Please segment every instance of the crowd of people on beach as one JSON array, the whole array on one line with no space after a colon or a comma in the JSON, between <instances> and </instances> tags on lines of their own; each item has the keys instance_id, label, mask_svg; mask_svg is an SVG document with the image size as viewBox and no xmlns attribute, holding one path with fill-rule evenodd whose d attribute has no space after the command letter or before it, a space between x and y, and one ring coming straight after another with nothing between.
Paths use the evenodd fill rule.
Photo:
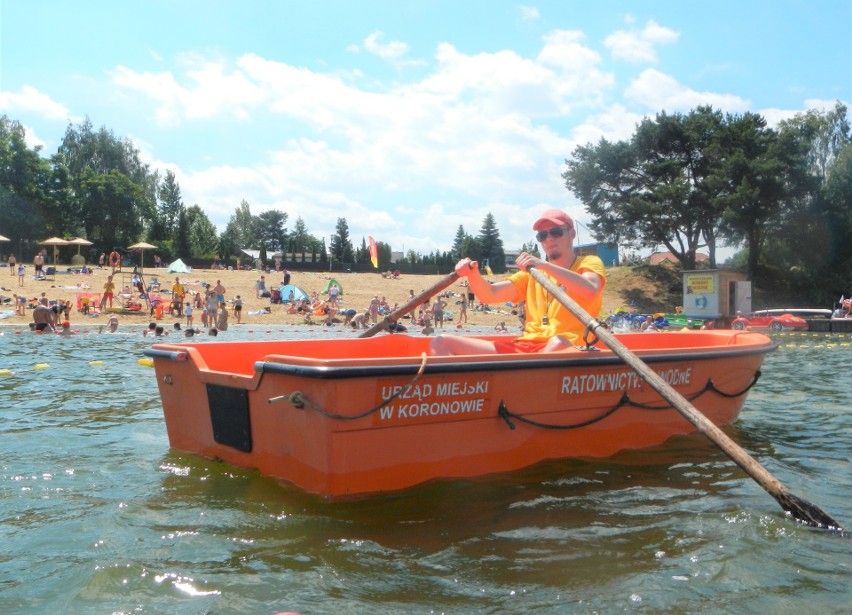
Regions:
<instances>
[{"instance_id":1,"label":"crowd of people on beach","mask_svg":"<svg viewBox=\"0 0 852 615\"><path fill-rule=\"evenodd\" d=\"M259 261L241 269L257 271L258 276L254 283L255 299L269 299L270 303L253 312L245 312L241 294L229 295L220 278L212 283L197 279L191 281L186 274L176 274L172 283L158 276L164 265L158 254L154 256L155 266L147 281L134 265L130 271L125 268L128 264L117 251L100 253L98 269L107 275L100 289L96 283L78 281L76 303L58 298L50 301L43 291L40 297L32 298L15 292L10 300L16 316L32 315L30 327L34 331L63 333L69 329L72 318L100 316L112 312L106 327L101 325L99 330L116 331L119 321L113 314L148 313L152 324L144 331L147 336L167 335L180 328L182 335L191 336L208 330L215 335L228 330L231 323L242 324L245 314L256 315L273 314L274 304L281 304L282 313L299 316L302 323L358 329L367 329L393 313L395 330L406 331L406 325L429 336L453 320L459 326L468 322L468 311L476 299L468 288L445 291L431 300L427 299L404 314L397 314L400 302L389 302L385 296L374 295L367 305L352 305L345 299L341 285L331 278L323 291L295 294L292 286L294 275L277 261L274 267L266 267ZM12 277L16 276L19 290L27 285L28 267L11 255L6 259ZM30 278L41 279L44 274L45 253L40 252L34 258ZM217 257L212 264L213 271L228 269L222 259ZM93 268L83 265L70 273L92 275ZM177 319L174 331L159 321ZM412 288L405 299L408 303L416 297ZM401 279L399 272L394 272L390 279Z\"/></svg>"},{"instance_id":2,"label":"crowd of people on beach","mask_svg":"<svg viewBox=\"0 0 852 615\"><path fill-rule=\"evenodd\" d=\"M146 283L141 273L134 269L119 291L117 279L121 266L103 252L98 266L107 274L99 293L88 284L79 283L80 290L93 291L78 294L76 307L70 300L48 299L46 291L34 298L14 292L10 301L17 316L31 315L30 329L39 332L54 332L66 335L71 334L70 322L77 312L80 317L99 316L119 309L142 312L145 302L152 321L144 334L153 337L167 335L172 332L158 322L166 318L177 318L173 329L188 337L207 331L214 336L228 329L230 322L242 324L244 304L240 293L229 297L220 278L212 284L200 280L190 281L178 274L169 288L155 275ZM385 296L373 296L368 305L356 307L346 306L341 285L332 282L323 293L316 291L297 299L291 289L285 298L276 288L283 313L300 315L304 324L338 325L365 329L399 309L399 303L390 304ZM447 309L448 303L457 294L449 291L437 298L432 304L427 300L415 310L402 316L428 334L434 331L432 323L441 328L451 316ZM257 298L269 298L271 304L252 314L272 314L272 295L267 287L267 275L274 273L263 268L254 285ZM26 267L11 256L8 261L13 278L17 274L19 287L25 287ZM459 322L467 322L467 294L462 292L459 302ZM111 314L105 327L101 325L100 330L115 331L118 327L118 319ZM279 289L289 286L293 276L289 270L283 270ZM414 290L409 290L409 299L414 296Z\"/></svg>"}]
</instances>

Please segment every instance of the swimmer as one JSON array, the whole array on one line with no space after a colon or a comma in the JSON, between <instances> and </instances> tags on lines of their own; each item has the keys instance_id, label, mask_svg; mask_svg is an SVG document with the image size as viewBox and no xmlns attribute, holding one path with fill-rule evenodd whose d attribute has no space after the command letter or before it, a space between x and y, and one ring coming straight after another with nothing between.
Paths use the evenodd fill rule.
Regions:
<instances>
[{"instance_id":1,"label":"swimmer","mask_svg":"<svg viewBox=\"0 0 852 615\"><path fill-rule=\"evenodd\" d=\"M58 308L55 306L51 308L47 306L46 302L40 302L33 312L33 322L32 326L33 330L40 332L47 330L55 331L55 324L58 319Z\"/></svg>"},{"instance_id":2,"label":"swimmer","mask_svg":"<svg viewBox=\"0 0 852 615\"><path fill-rule=\"evenodd\" d=\"M115 333L118 327L119 323L117 317L113 316L111 316L108 321L108 329L110 333Z\"/></svg>"}]
</instances>

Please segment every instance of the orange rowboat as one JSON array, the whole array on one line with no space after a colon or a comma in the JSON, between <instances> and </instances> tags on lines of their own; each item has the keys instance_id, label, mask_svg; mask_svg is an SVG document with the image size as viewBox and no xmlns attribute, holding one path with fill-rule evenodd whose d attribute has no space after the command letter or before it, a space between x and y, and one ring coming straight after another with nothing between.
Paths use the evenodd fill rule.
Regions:
<instances>
[{"instance_id":1,"label":"orange rowboat","mask_svg":"<svg viewBox=\"0 0 852 615\"><path fill-rule=\"evenodd\" d=\"M427 356L430 339L399 334L363 339L157 344L144 352L153 359L171 447L247 467L294 484L309 492L334 497L398 490L435 478L475 476L518 469L546 459L607 457L621 450L656 446L676 434L694 432L694 427L655 393L631 368L605 347L548 353L450 357ZM749 331L684 331L667 333L630 333L616 336L716 425L735 421L751 386L756 382L763 359L776 346L767 336Z\"/></svg>"}]
</instances>

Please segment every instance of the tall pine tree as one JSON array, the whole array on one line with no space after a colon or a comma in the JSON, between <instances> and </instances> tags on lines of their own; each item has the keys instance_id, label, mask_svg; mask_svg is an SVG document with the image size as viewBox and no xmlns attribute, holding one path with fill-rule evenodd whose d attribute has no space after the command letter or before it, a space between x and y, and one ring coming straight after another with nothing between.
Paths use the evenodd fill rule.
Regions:
<instances>
[{"instance_id":1,"label":"tall pine tree","mask_svg":"<svg viewBox=\"0 0 852 615\"><path fill-rule=\"evenodd\" d=\"M487 261L493 271L498 274L506 272L506 258L503 244L496 226L496 222L493 215L489 212L486 216L479 234L478 239L482 249L481 259Z\"/></svg>"}]
</instances>

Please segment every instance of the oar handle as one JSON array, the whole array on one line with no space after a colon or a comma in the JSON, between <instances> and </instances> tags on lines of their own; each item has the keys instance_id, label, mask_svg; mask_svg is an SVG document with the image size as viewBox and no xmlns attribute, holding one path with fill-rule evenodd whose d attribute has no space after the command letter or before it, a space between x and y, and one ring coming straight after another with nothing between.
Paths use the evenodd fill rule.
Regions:
<instances>
[{"instance_id":1,"label":"oar handle","mask_svg":"<svg viewBox=\"0 0 852 615\"><path fill-rule=\"evenodd\" d=\"M619 340L601 323L591 316L572 298L542 272L530 267L528 270L531 276L567 309L673 407L727 455L780 503L781 507L798 519L808 524L842 531L840 524L817 507L790 493L783 484L696 408Z\"/></svg>"},{"instance_id":2,"label":"oar handle","mask_svg":"<svg viewBox=\"0 0 852 615\"><path fill-rule=\"evenodd\" d=\"M454 271L443 278L433 286L414 297L405 304L387 315L385 318L373 325L358 337L363 338L371 337L377 333L388 329L390 324L394 323L402 316L410 312L425 301L453 284L460 276Z\"/></svg>"}]
</instances>

